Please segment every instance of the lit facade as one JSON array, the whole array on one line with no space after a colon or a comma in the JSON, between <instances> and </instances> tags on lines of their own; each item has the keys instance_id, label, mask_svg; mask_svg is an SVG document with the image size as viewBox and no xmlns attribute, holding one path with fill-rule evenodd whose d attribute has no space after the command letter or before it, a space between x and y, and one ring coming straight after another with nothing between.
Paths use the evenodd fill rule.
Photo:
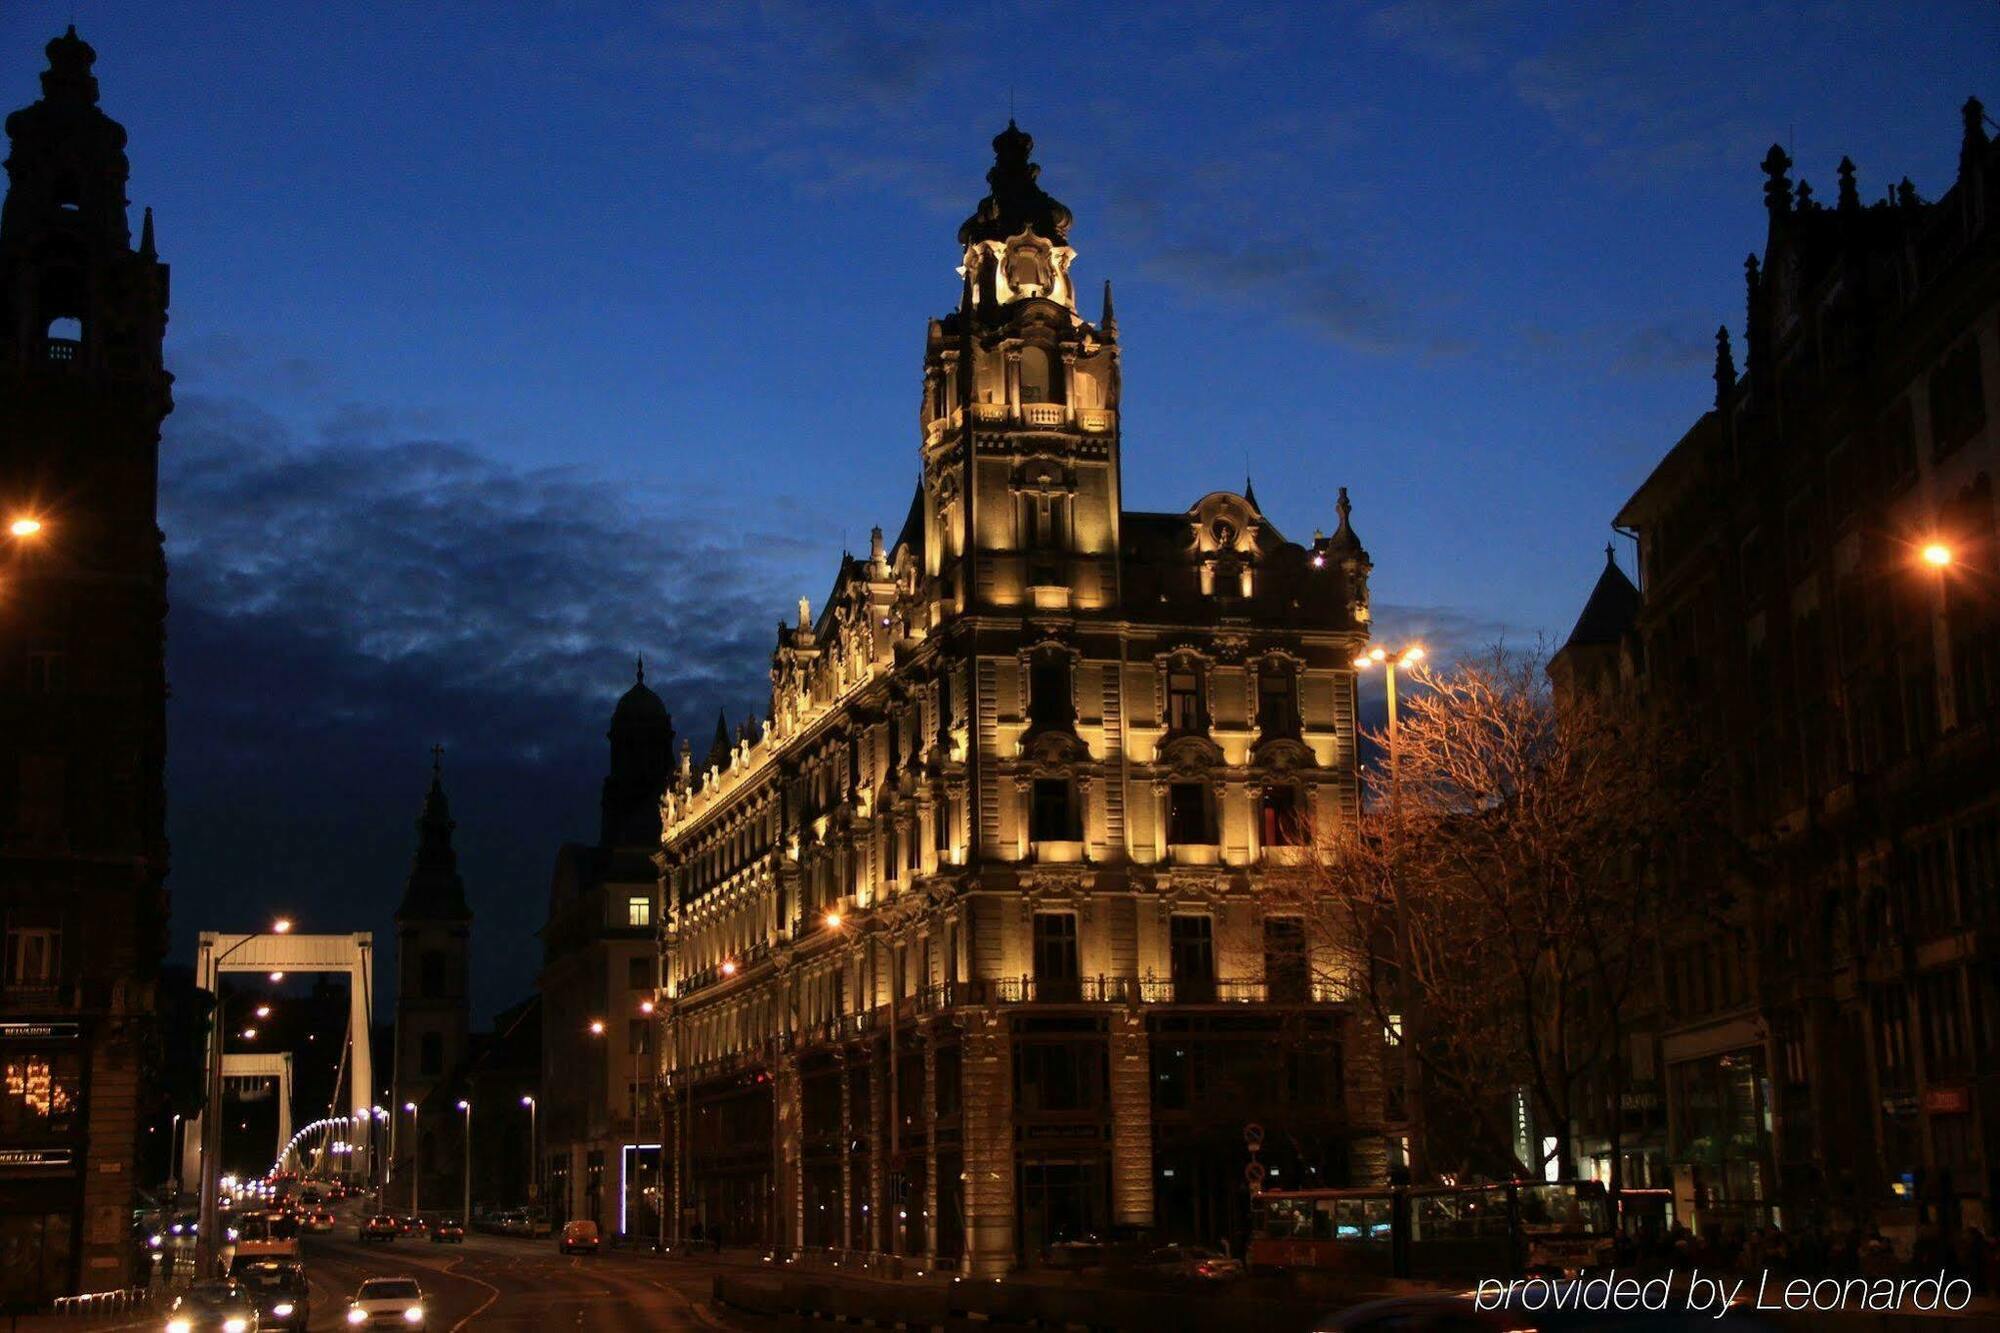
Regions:
<instances>
[{"instance_id":1,"label":"lit facade","mask_svg":"<svg viewBox=\"0 0 2000 1333\"><path fill-rule=\"evenodd\" d=\"M1252 492L1214 491L1178 513L1123 508L1119 337L1108 288L1096 323L1078 314L1067 210L1039 187L1027 136L1012 126L996 138L990 193L961 229L959 307L927 328L919 432L920 480L899 535L841 563L828 604L779 629L767 719L695 767L687 753L662 803L663 1044L678 1228L778 1249L859 1251L984 1274L1038 1259L1062 1237L1129 1226L1189 1237L1240 1240L1246 1221L1244 1123L1262 1122L1276 1180L1375 1181L1385 1170L1378 1038L1308 953L1302 923L1264 910L1262 889L1297 866L1309 830L1354 817L1358 798L1352 661L1368 639L1368 562L1340 498L1334 534L1293 543L1263 515Z\"/></svg>"}]
</instances>

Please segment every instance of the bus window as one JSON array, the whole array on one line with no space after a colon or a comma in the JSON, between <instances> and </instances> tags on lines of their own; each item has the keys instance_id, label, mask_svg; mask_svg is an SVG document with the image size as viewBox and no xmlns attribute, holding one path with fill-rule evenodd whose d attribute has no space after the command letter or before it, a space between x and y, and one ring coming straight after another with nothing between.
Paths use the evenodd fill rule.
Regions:
<instances>
[{"instance_id":1,"label":"bus window","mask_svg":"<svg viewBox=\"0 0 2000 1333\"><path fill-rule=\"evenodd\" d=\"M1265 1200L1266 1218L1266 1234L1273 1239L1310 1239L1313 1234L1313 1203L1312 1199L1273 1198Z\"/></svg>"},{"instance_id":2,"label":"bus window","mask_svg":"<svg viewBox=\"0 0 2000 1333\"><path fill-rule=\"evenodd\" d=\"M1335 1216L1336 1238L1344 1240L1388 1241L1392 1228L1392 1201L1387 1195L1337 1198Z\"/></svg>"},{"instance_id":3,"label":"bus window","mask_svg":"<svg viewBox=\"0 0 2000 1333\"><path fill-rule=\"evenodd\" d=\"M1518 1193L1521 1225L1524 1231L1559 1231L1604 1234L1610 1230L1606 1202L1600 1188L1588 1182L1530 1185L1520 1186Z\"/></svg>"},{"instance_id":4,"label":"bus window","mask_svg":"<svg viewBox=\"0 0 2000 1333\"><path fill-rule=\"evenodd\" d=\"M1315 1201L1313 1237L1318 1240L1333 1240L1336 1234L1335 1219L1335 1200L1328 1198L1322 1198Z\"/></svg>"}]
</instances>

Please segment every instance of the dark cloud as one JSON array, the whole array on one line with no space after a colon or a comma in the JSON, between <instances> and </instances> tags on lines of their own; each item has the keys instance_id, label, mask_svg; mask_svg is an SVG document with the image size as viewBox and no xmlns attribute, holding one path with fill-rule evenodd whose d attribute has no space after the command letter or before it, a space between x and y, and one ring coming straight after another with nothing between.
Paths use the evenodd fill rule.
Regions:
<instances>
[{"instance_id":1,"label":"dark cloud","mask_svg":"<svg viewBox=\"0 0 2000 1333\"><path fill-rule=\"evenodd\" d=\"M239 926L282 907L317 929L387 931L409 857L432 743L443 742L469 893L478 912L479 1002L489 1010L531 983L551 857L562 839L593 836L608 710L643 652L650 681L697 739L720 703L736 718L756 707L774 626L825 552L781 511L746 514L700 496L673 505L565 469L511 470L461 442L403 434L400 415L357 407L338 413L309 441L245 402L187 395L170 421L164 453L162 525L169 534L173 877L178 931Z\"/></svg>"}]
</instances>

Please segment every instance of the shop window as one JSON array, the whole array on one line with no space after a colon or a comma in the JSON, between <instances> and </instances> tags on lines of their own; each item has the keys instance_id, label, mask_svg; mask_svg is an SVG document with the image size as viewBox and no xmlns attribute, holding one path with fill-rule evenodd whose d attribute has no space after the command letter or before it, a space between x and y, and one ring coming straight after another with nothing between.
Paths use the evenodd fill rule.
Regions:
<instances>
[{"instance_id":1,"label":"shop window","mask_svg":"<svg viewBox=\"0 0 2000 1333\"><path fill-rule=\"evenodd\" d=\"M10 1053L0 1065L0 1136L33 1138L64 1134L72 1131L79 1108L81 1076L81 1057L73 1051L27 1051Z\"/></svg>"}]
</instances>

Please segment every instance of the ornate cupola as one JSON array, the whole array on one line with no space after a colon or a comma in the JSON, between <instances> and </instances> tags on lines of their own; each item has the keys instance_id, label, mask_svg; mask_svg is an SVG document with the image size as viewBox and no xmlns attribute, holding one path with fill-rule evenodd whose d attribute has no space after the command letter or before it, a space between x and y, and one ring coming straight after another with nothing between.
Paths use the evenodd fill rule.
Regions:
<instances>
[{"instance_id":1,"label":"ornate cupola","mask_svg":"<svg viewBox=\"0 0 2000 1333\"><path fill-rule=\"evenodd\" d=\"M963 272L970 277L975 304L991 309L1024 299L1043 298L1077 309L1068 271L1075 254L1068 244L1068 231L1073 219L1070 210L1038 185L1040 167L1030 160L1034 140L1012 121L992 142L996 162L986 175L990 191L960 228L958 238L964 250Z\"/></svg>"}]
</instances>

